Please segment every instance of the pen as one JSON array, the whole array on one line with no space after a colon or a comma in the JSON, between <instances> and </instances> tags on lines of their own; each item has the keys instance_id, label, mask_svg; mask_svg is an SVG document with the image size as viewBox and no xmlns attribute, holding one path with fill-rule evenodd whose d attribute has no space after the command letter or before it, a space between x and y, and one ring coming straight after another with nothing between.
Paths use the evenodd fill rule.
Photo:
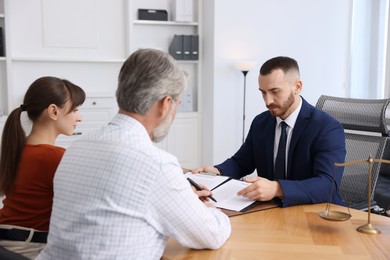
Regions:
<instances>
[{"instance_id":1,"label":"pen","mask_svg":"<svg viewBox=\"0 0 390 260\"><path fill-rule=\"evenodd\" d=\"M189 178L186 179L191 183L192 187L193 186L199 191L203 190L203 188L202 188L195 182L191 179ZM211 195L209 196L208 197L215 202L218 202L214 199L216 198L213 198Z\"/></svg>"}]
</instances>

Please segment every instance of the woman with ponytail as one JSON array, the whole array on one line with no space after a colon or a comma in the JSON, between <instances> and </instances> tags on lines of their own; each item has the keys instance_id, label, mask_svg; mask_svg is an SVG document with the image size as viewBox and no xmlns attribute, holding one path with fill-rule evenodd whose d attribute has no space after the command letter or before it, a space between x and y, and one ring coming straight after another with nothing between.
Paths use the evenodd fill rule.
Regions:
<instances>
[{"instance_id":1,"label":"woman with ponytail","mask_svg":"<svg viewBox=\"0 0 390 260\"><path fill-rule=\"evenodd\" d=\"M42 77L32 82L25 95L23 104L11 112L5 123L2 137L0 157L0 196L5 196L3 207L0 211L0 245L7 249L18 253L30 258L34 259L45 246L52 206L54 174L65 150L61 147L55 146L55 141L59 134L72 135L76 126L81 119L77 109L85 100L85 93L80 87L66 80L53 77ZM21 123L21 116L24 112L32 122L31 131L27 137Z\"/></svg>"}]
</instances>

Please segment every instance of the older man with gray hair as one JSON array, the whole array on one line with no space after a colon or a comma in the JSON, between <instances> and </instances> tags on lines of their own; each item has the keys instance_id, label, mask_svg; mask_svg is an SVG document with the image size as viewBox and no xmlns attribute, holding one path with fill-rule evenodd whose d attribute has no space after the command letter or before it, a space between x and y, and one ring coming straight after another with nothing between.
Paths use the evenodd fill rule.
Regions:
<instances>
[{"instance_id":1,"label":"older man with gray hair","mask_svg":"<svg viewBox=\"0 0 390 260\"><path fill-rule=\"evenodd\" d=\"M119 74L119 82L116 94L119 107L119 112L108 125L72 144L66 152L57 170L54 182L54 197L48 243L37 259L160 259L166 244L167 237L172 237L183 245L192 248L201 249L205 248L216 249L223 245L230 235L231 229L229 219L221 211L204 202L211 191L205 190L195 193L184 176L177 160L174 156L157 148L152 142L159 142L168 134L169 128L175 116L179 98L186 84L186 76L171 57L167 54L153 49L140 49L132 54L124 63Z\"/></svg>"}]
</instances>

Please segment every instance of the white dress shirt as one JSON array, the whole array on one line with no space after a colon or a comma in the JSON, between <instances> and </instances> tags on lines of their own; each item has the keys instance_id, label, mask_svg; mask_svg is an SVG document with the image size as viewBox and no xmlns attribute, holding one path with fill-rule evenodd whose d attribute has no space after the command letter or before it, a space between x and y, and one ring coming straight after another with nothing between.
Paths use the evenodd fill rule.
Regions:
<instances>
[{"instance_id":1,"label":"white dress shirt","mask_svg":"<svg viewBox=\"0 0 390 260\"><path fill-rule=\"evenodd\" d=\"M279 124L283 121L287 124L286 130L287 134L286 151L285 159L286 158L285 178L287 178L286 173L287 175L287 170L288 154L291 138L294 127L300 111L302 106L302 100L300 97L300 102L298 106L294 111L294 112L289 115L284 121L280 117L276 117L276 121L277 121L275 128L274 152L274 164L276 163L275 162L278 150L279 143L281 132L281 124Z\"/></svg>"},{"instance_id":2,"label":"white dress shirt","mask_svg":"<svg viewBox=\"0 0 390 260\"><path fill-rule=\"evenodd\" d=\"M184 246L197 249L206 248L214 249L220 247L230 235L231 229L229 218L217 209L206 207L191 189L176 158L153 145L145 128L137 120L122 114L117 114L109 125L73 143L67 150L57 170L54 181L54 198L48 242L43 252L39 255L38 259L160 259L168 237L172 237Z\"/></svg>"}]
</instances>

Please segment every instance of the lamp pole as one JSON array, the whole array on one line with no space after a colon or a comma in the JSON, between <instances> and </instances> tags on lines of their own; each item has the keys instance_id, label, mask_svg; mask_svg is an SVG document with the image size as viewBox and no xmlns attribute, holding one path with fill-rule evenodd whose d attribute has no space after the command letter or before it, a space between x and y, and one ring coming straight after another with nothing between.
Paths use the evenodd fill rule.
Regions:
<instances>
[{"instance_id":1,"label":"lamp pole","mask_svg":"<svg viewBox=\"0 0 390 260\"><path fill-rule=\"evenodd\" d=\"M245 120L246 114L245 116L245 111L246 103L245 105L246 99L246 78L247 74L256 64L256 62L252 61L239 61L241 62L237 62L234 64L237 69L243 73L244 77L244 83L243 102L243 116L242 143L244 143L245 139Z\"/></svg>"},{"instance_id":2,"label":"lamp pole","mask_svg":"<svg viewBox=\"0 0 390 260\"><path fill-rule=\"evenodd\" d=\"M245 111L246 103L245 105L246 97L246 76L248 72L248 70L242 70L242 72L244 76L244 84L243 101L243 122L242 139L242 143L244 143L245 139Z\"/></svg>"}]
</instances>

